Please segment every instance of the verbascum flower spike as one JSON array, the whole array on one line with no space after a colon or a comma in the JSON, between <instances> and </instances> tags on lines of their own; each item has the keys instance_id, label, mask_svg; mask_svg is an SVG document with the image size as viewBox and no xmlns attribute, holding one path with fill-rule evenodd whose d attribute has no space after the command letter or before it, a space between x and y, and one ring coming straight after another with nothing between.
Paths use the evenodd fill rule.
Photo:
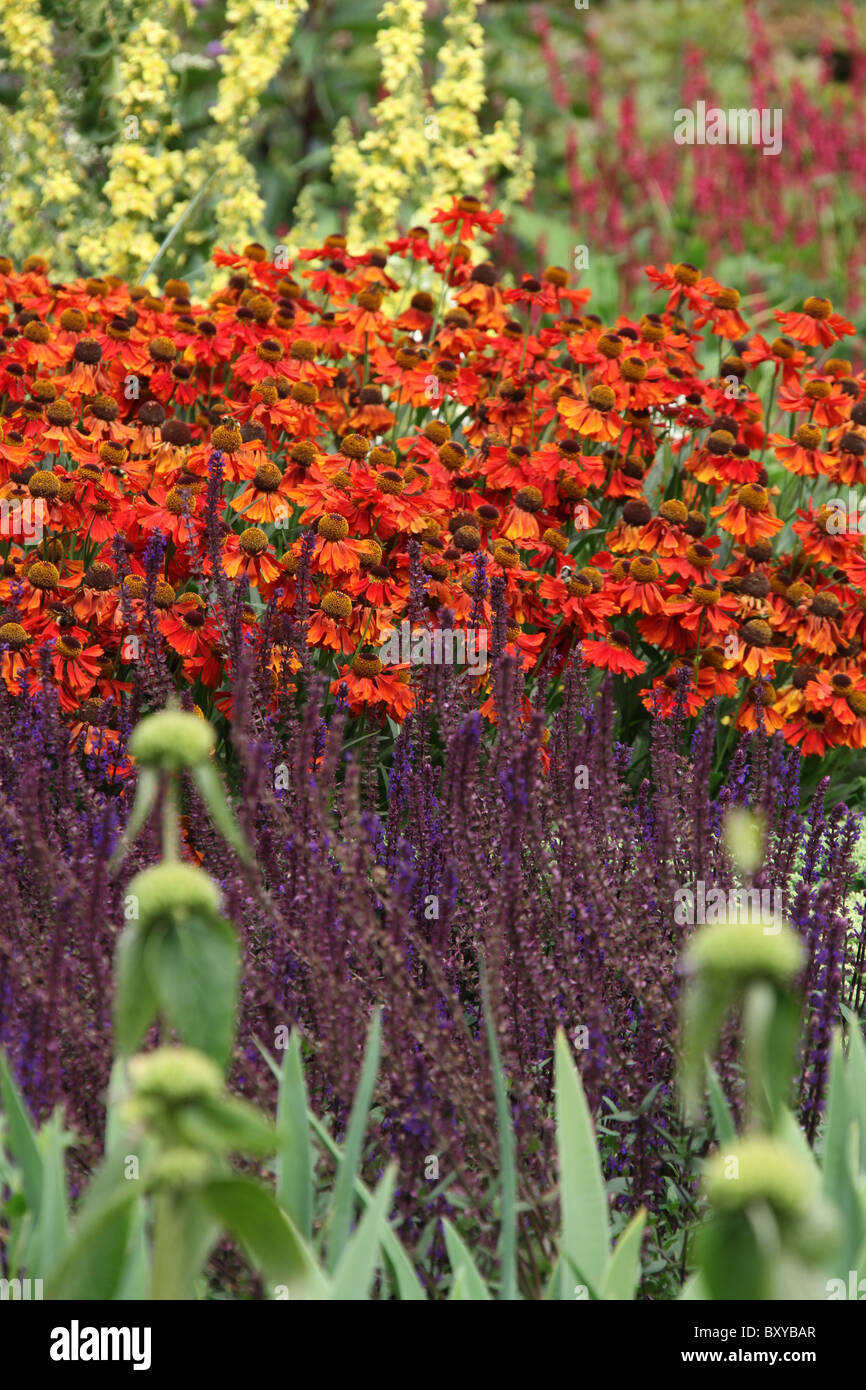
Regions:
<instances>
[{"instance_id":1,"label":"verbascum flower spike","mask_svg":"<svg viewBox=\"0 0 866 1390\"><path fill-rule=\"evenodd\" d=\"M266 205L258 190L255 170L243 152L264 93L284 61L300 19L307 9L309 0L231 0L226 9L227 30L221 39L220 76L215 104L210 112L215 128L193 153L189 163L193 193L212 168L220 168L219 196L213 200L216 245L240 247L260 231Z\"/></svg>"},{"instance_id":2,"label":"verbascum flower spike","mask_svg":"<svg viewBox=\"0 0 866 1390\"><path fill-rule=\"evenodd\" d=\"M64 241L63 233L76 222L80 192L74 150L66 142L63 131L63 111L52 64L53 34L51 22L42 15L38 0L0 0L0 26L9 70L24 81L15 111L11 112L0 105L0 146L6 153L7 178L0 183L0 213L8 226L4 234L6 247L14 257L53 250Z\"/></svg>"},{"instance_id":3,"label":"verbascum flower spike","mask_svg":"<svg viewBox=\"0 0 866 1390\"><path fill-rule=\"evenodd\" d=\"M347 121L339 122L335 134L332 168L334 177L350 186L355 203L347 229L349 244L354 250L377 240L398 221L402 204L412 196L422 172L428 168L429 152L424 123L425 103L421 63L424 43L425 0L384 0L378 15L384 23L377 33L376 46L380 59L382 85L387 93L372 111L374 125L355 143Z\"/></svg>"},{"instance_id":4,"label":"verbascum flower spike","mask_svg":"<svg viewBox=\"0 0 866 1390\"><path fill-rule=\"evenodd\" d=\"M112 218L110 225L82 238L78 253L87 268L140 277L156 256L183 171L184 152L169 148L169 142L179 129L172 117L177 93L177 76L172 67L172 59L180 50L180 40L174 23L175 5L168 0L150 6L147 16L131 29L122 45L113 101L117 130L108 161L109 171L104 190Z\"/></svg>"}]
</instances>

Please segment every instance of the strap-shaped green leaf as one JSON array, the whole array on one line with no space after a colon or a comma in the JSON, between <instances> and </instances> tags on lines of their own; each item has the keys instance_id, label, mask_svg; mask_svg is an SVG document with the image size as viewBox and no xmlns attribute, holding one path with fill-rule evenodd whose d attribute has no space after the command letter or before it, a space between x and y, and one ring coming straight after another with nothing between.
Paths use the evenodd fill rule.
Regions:
<instances>
[{"instance_id":1,"label":"strap-shaped green leaf","mask_svg":"<svg viewBox=\"0 0 866 1390\"><path fill-rule=\"evenodd\" d=\"M303 1070L300 1035L294 1030L284 1057L281 1071L276 1122L277 1143L276 1196L281 1207L286 1211L305 1240L309 1241L312 1236L313 1184L314 1169L313 1153L307 1116L307 1101Z\"/></svg>"},{"instance_id":2,"label":"strap-shaped green leaf","mask_svg":"<svg viewBox=\"0 0 866 1390\"><path fill-rule=\"evenodd\" d=\"M561 1253L598 1288L602 1287L610 1249L607 1201L599 1163L595 1133L579 1075L572 1059L564 1032L558 1030L555 1051L556 1129L562 1216Z\"/></svg>"}]
</instances>

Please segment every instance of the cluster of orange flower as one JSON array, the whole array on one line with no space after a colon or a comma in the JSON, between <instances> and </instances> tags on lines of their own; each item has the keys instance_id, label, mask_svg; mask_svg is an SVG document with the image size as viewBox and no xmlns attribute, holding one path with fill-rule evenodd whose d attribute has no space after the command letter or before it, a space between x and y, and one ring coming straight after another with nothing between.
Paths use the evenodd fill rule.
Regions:
<instances>
[{"instance_id":1,"label":"cluster of orange flower","mask_svg":"<svg viewBox=\"0 0 866 1390\"><path fill-rule=\"evenodd\" d=\"M225 575L250 583L243 619L248 641L263 641L264 608L294 614L302 535L315 533L303 610L306 640L336 689L345 681L350 705L403 719L416 697L408 669L383 666L378 651L410 613L410 541L417 540L426 586L425 624L491 625L490 579L499 575L507 622L504 639L527 673L542 661L556 670L579 642L586 664L637 679L644 704L670 710L685 686L689 714L715 696L727 698L738 728L760 720L808 753L866 743L866 561L857 522L826 502L866 482L866 382L834 345L855 330L824 299L808 299L799 313L776 313L779 337L754 335L738 311L739 294L684 264L646 271L665 298L659 312L606 325L586 308L589 295L556 266L506 289L493 265L472 257L472 240L502 219L463 197L382 249L354 257L339 236L282 264L256 245L216 256L228 279L206 306L191 302L185 282L169 280L160 296L110 277L56 284L43 260L0 261L0 644L3 680L14 695L40 686L49 670L77 735L100 722L132 685L137 624L159 630L173 677L208 711L230 705L231 681L206 545L208 469L214 450L223 458L218 541ZM145 553L157 527L165 539L159 581L145 592ZM116 537L122 537L127 564L118 574ZM490 673L476 673L482 703Z\"/></svg>"}]
</instances>

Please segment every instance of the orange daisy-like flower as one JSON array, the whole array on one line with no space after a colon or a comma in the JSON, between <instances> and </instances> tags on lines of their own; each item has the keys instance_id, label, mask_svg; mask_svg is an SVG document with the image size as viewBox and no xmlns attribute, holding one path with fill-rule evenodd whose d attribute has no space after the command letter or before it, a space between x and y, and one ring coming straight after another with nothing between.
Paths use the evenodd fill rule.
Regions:
<instances>
[{"instance_id":1,"label":"orange daisy-like flower","mask_svg":"<svg viewBox=\"0 0 866 1390\"><path fill-rule=\"evenodd\" d=\"M605 639L586 638L580 643L579 648L585 661L590 665L609 670L614 674L637 675L646 670L646 663L634 655L632 649L632 640L629 634L622 629L613 629Z\"/></svg>"},{"instance_id":2,"label":"orange daisy-like flower","mask_svg":"<svg viewBox=\"0 0 866 1390\"><path fill-rule=\"evenodd\" d=\"M232 579L242 574L259 588L265 588L282 575L282 571L271 551L267 534L258 526L248 527L240 534L232 533L226 538L223 549L223 567L227 575Z\"/></svg>"},{"instance_id":3,"label":"orange daisy-like flower","mask_svg":"<svg viewBox=\"0 0 866 1390\"><path fill-rule=\"evenodd\" d=\"M622 611L629 613L637 612L648 615L659 614L665 610L666 599L664 590L659 582L662 576L659 563L647 555L639 555L629 562L625 575L617 590Z\"/></svg>"},{"instance_id":4,"label":"orange daisy-like flower","mask_svg":"<svg viewBox=\"0 0 866 1390\"><path fill-rule=\"evenodd\" d=\"M384 718L386 714L400 724L414 707L415 697L410 685L406 666L385 669L373 648L362 648L350 664L340 668L340 674L330 685L331 694L339 694L344 684L351 714L357 715L366 709L378 710Z\"/></svg>"},{"instance_id":5,"label":"orange daisy-like flower","mask_svg":"<svg viewBox=\"0 0 866 1390\"><path fill-rule=\"evenodd\" d=\"M591 388L587 397L576 398L562 395L556 408L569 428L586 437L609 443L618 439L623 429L623 421L614 411L616 396L612 388L602 383Z\"/></svg>"},{"instance_id":6,"label":"orange daisy-like flower","mask_svg":"<svg viewBox=\"0 0 866 1390\"><path fill-rule=\"evenodd\" d=\"M786 661L791 657L787 647L773 644L773 631L769 624L762 619L750 619L739 631L739 662L743 672L754 679L759 676L773 677L777 663Z\"/></svg>"},{"instance_id":7,"label":"orange daisy-like flower","mask_svg":"<svg viewBox=\"0 0 866 1390\"><path fill-rule=\"evenodd\" d=\"M451 207L438 209L430 220L437 225L441 225L445 237L455 237L459 242L473 241L476 228L491 235L504 220L503 214L494 210L485 210L479 200L473 196L452 197Z\"/></svg>"},{"instance_id":8,"label":"orange daisy-like flower","mask_svg":"<svg viewBox=\"0 0 866 1390\"><path fill-rule=\"evenodd\" d=\"M736 728L743 731L753 731L758 728L759 719L765 733L771 735L784 727L786 714L778 706L778 697L775 687L766 680L760 679L752 683L737 715Z\"/></svg>"},{"instance_id":9,"label":"orange daisy-like flower","mask_svg":"<svg viewBox=\"0 0 866 1390\"><path fill-rule=\"evenodd\" d=\"M773 513L767 489L760 484L750 483L740 487L725 503L711 509L711 515L721 516L720 527L748 545L754 545L757 541L774 535L782 529L784 523Z\"/></svg>"},{"instance_id":10,"label":"orange daisy-like flower","mask_svg":"<svg viewBox=\"0 0 866 1390\"><path fill-rule=\"evenodd\" d=\"M823 756L827 750L844 741L845 732L841 725L823 710L819 709L811 710L807 708L797 717L785 724L781 731L786 742L793 746L799 745L803 754Z\"/></svg>"},{"instance_id":11,"label":"orange daisy-like flower","mask_svg":"<svg viewBox=\"0 0 866 1390\"><path fill-rule=\"evenodd\" d=\"M784 332L804 345L827 348L844 336L855 334L855 326L834 312L831 301L818 297L809 297L804 302L803 309L798 312L775 311L774 316Z\"/></svg>"}]
</instances>

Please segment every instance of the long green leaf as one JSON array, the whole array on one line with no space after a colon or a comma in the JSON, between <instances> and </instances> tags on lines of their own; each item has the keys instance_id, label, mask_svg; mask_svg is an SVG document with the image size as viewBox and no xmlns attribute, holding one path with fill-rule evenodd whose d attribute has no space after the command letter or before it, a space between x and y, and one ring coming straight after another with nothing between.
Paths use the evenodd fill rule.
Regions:
<instances>
[{"instance_id":1,"label":"long green leaf","mask_svg":"<svg viewBox=\"0 0 866 1390\"><path fill-rule=\"evenodd\" d=\"M199 1199L222 1224L245 1245L253 1261L273 1284L286 1286L291 1297L316 1300L329 1297L329 1286L312 1251L287 1215L265 1189L250 1179L232 1177L212 1181L200 1190Z\"/></svg>"},{"instance_id":2,"label":"long green leaf","mask_svg":"<svg viewBox=\"0 0 866 1390\"><path fill-rule=\"evenodd\" d=\"M363 1215L355 1231L346 1246L334 1276L332 1298L336 1301L361 1301L367 1299L379 1263L381 1230L388 1227L388 1217L392 1202L397 1173L396 1165L390 1165L373 1195L373 1202Z\"/></svg>"},{"instance_id":3,"label":"long green leaf","mask_svg":"<svg viewBox=\"0 0 866 1390\"><path fill-rule=\"evenodd\" d=\"M840 1211L843 1237L841 1253L843 1267L848 1269L856 1267L865 1235L863 1207L855 1184L854 1146L858 1137L858 1118L849 1103L848 1088L848 1069L845 1064L840 1030L835 1031L832 1045L822 1166L823 1190Z\"/></svg>"},{"instance_id":4,"label":"long green leaf","mask_svg":"<svg viewBox=\"0 0 866 1390\"><path fill-rule=\"evenodd\" d=\"M249 863L253 857L248 843L232 811L226 796L222 781L213 763L207 762L197 765L192 771L192 777L214 824L226 841L232 846L243 861Z\"/></svg>"},{"instance_id":5,"label":"long green leaf","mask_svg":"<svg viewBox=\"0 0 866 1390\"><path fill-rule=\"evenodd\" d=\"M115 951L114 972L115 987L113 1004L115 1048L118 1053L129 1057L138 1047L157 1013L157 1001L146 972L145 963L145 946L147 938L136 922L129 922L120 934Z\"/></svg>"},{"instance_id":6,"label":"long green leaf","mask_svg":"<svg viewBox=\"0 0 866 1390\"><path fill-rule=\"evenodd\" d=\"M501 1269L500 1300L512 1301L517 1298L517 1185L513 1130L495 1024L490 1003L486 974L482 966L482 992L485 1024L492 1071L496 1109L501 1178L501 1229L499 1247Z\"/></svg>"},{"instance_id":7,"label":"long green leaf","mask_svg":"<svg viewBox=\"0 0 866 1390\"><path fill-rule=\"evenodd\" d=\"M640 1276L640 1261L642 1241L647 1214L646 1208L640 1208L618 1239L608 1264L602 1287L602 1296L605 1300L631 1301L635 1298Z\"/></svg>"},{"instance_id":8,"label":"long green leaf","mask_svg":"<svg viewBox=\"0 0 866 1390\"><path fill-rule=\"evenodd\" d=\"M21 1173L23 1189L30 1210L36 1214L40 1210L43 1188L43 1161L32 1125L13 1079L4 1053L0 1051L0 1100L6 1119L6 1144L12 1154Z\"/></svg>"},{"instance_id":9,"label":"long green leaf","mask_svg":"<svg viewBox=\"0 0 866 1390\"><path fill-rule=\"evenodd\" d=\"M851 1117L857 1122L859 1133L859 1168L861 1173L866 1172L866 1051L860 1021L855 1015L851 1017L848 1038L848 1092Z\"/></svg>"},{"instance_id":10,"label":"long green leaf","mask_svg":"<svg viewBox=\"0 0 866 1390\"><path fill-rule=\"evenodd\" d=\"M736 1129L732 1118L717 1074L710 1060L705 1058L706 1066L708 1090L710 1108L716 1130L716 1136L719 1144L725 1144L733 1142L736 1137Z\"/></svg>"},{"instance_id":11,"label":"long green leaf","mask_svg":"<svg viewBox=\"0 0 866 1390\"><path fill-rule=\"evenodd\" d=\"M609 1228L606 1196L599 1163L595 1133L578 1072L573 1062L564 1033L561 1029L557 1033L555 1054L556 1126L562 1217L561 1253L571 1262L576 1270L583 1270L594 1285L601 1289L609 1257Z\"/></svg>"},{"instance_id":12,"label":"long green leaf","mask_svg":"<svg viewBox=\"0 0 866 1390\"><path fill-rule=\"evenodd\" d=\"M378 1070L381 1040L381 1015L378 1008L374 1014L368 1034L360 1080L354 1097L341 1160L337 1172L328 1230L327 1267L329 1274L333 1274L349 1238L354 1204L354 1178L360 1164L364 1137Z\"/></svg>"},{"instance_id":13,"label":"long green leaf","mask_svg":"<svg viewBox=\"0 0 866 1390\"><path fill-rule=\"evenodd\" d=\"M400 1301L426 1301L426 1296L409 1258L393 1229L388 1225L381 1233L383 1251ZM312 1111L308 1109L307 1118L311 1129L338 1166L342 1160L342 1150L335 1142L327 1129ZM361 1178L356 1175L354 1179L354 1191L365 1209L372 1203L373 1197ZM280 1079L280 1070L266 1049L256 1039L256 1044L275 1078Z\"/></svg>"},{"instance_id":14,"label":"long green leaf","mask_svg":"<svg viewBox=\"0 0 866 1390\"><path fill-rule=\"evenodd\" d=\"M148 767L140 767L133 804L128 821L108 862L108 873L113 873L124 859L131 845L149 816L155 803L159 788L159 774L155 769Z\"/></svg>"},{"instance_id":15,"label":"long green leaf","mask_svg":"<svg viewBox=\"0 0 866 1390\"><path fill-rule=\"evenodd\" d=\"M234 1034L240 960L238 941L234 928L222 919L192 914L168 929L150 932L144 956L149 981L168 1022L182 1037L185 1043L210 1055L223 1067L228 1062Z\"/></svg>"},{"instance_id":16,"label":"long green leaf","mask_svg":"<svg viewBox=\"0 0 866 1390\"><path fill-rule=\"evenodd\" d=\"M187 205L165 237L151 262L140 278L139 284L144 284L159 262L187 219L195 209L219 171L218 165L211 172L198 190L190 199Z\"/></svg>"},{"instance_id":17,"label":"long green leaf","mask_svg":"<svg viewBox=\"0 0 866 1390\"><path fill-rule=\"evenodd\" d=\"M313 1205L313 1153L307 1117L307 1101L300 1047L300 1035L294 1031L283 1061L280 1082L276 1122L277 1136L276 1196L278 1202L288 1214L305 1240L311 1240Z\"/></svg>"},{"instance_id":18,"label":"long green leaf","mask_svg":"<svg viewBox=\"0 0 866 1390\"><path fill-rule=\"evenodd\" d=\"M492 1301L492 1297L472 1258L471 1254L457 1231L449 1221L443 1218L442 1225L448 1254L455 1282L461 1281L460 1298L475 1301Z\"/></svg>"},{"instance_id":19,"label":"long green leaf","mask_svg":"<svg viewBox=\"0 0 866 1390\"><path fill-rule=\"evenodd\" d=\"M386 1225L380 1234L384 1254L394 1281L400 1301L426 1301L426 1296L407 1253L390 1225ZM342 1154L325 1127L312 1112L308 1112L308 1119L311 1127L321 1142L337 1163L341 1162ZM366 1210L372 1203L373 1195L360 1178L355 1176L354 1189Z\"/></svg>"},{"instance_id":20,"label":"long green leaf","mask_svg":"<svg viewBox=\"0 0 866 1390\"><path fill-rule=\"evenodd\" d=\"M96 1205L77 1225L74 1235L57 1266L47 1275L46 1288L49 1299L98 1300L113 1301L124 1284L128 1261L133 1252L138 1194L132 1182L115 1187L109 1199Z\"/></svg>"},{"instance_id":21,"label":"long green leaf","mask_svg":"<svg viewBox=\"0 0 866 1390\"><path fill-rule=\"evenodd\" d=\"M39 1133L38 1142L43 1158L43 1188L38 1220L38 1266L34 1257L34 1267L48 1269L61 1257L69 1238L68 1207L65 1156L65 1151L74 1138L65 1129L61 1110L57 1108Z\"/></svg>"}]
</instances>

